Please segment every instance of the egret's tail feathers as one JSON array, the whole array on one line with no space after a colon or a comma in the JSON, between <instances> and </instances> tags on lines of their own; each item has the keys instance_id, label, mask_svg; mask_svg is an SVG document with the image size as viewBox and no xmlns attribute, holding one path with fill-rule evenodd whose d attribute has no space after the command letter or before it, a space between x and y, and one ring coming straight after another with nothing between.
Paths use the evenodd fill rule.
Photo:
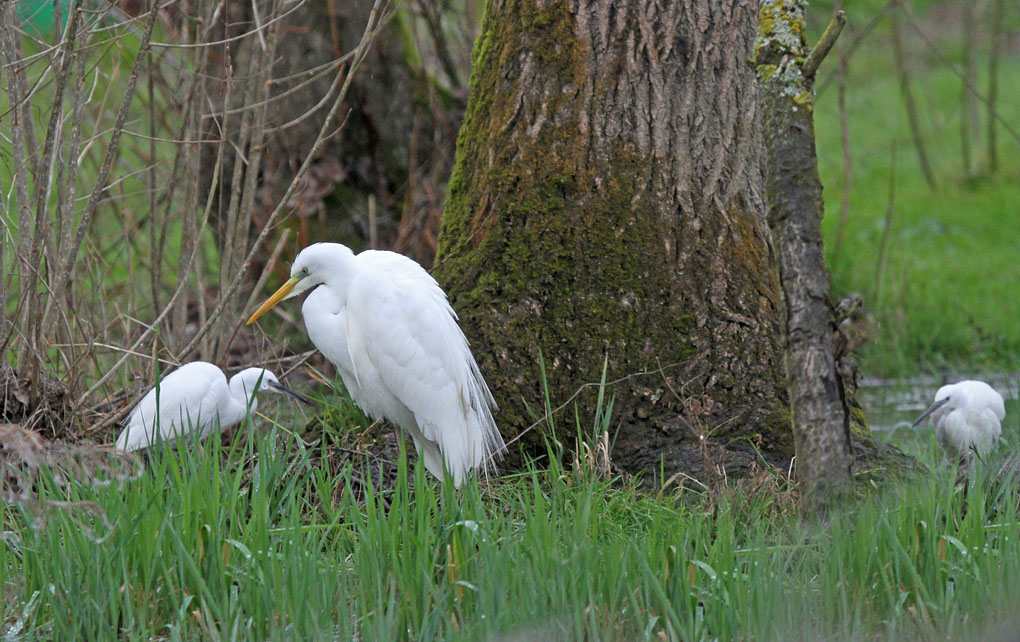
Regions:
<instances>
[{"instance_id":1,"label":"egret's tail feathers","mask_svg":"<svg viewBox=\"0 0 1020 642\"><path fill-rule=\"evenodd\" d=\"M125 451L134 450L128 446L127 439L127 435L125 430L118 437L115 444L115 449L118 450Z\"/></svg>"},{"instance_id":2,"label":"egret's tail feathers","mask_svg":"<svg viewBox=\"0 0 1020 642\"><path fill-rule=\"evenodd\" d=\"M406 417L402 417L403 421L397 421L404 431L411 436L415 449L421 458L427 470L441 481L444 476L443 454L438 443L432 437L433 432L428 424L419 425L418 421L411 412Z\"/></svg>"},{"instance_id":3,"label":"egret's tail feathers","mask_svg":"<svg viewBox=\"0 0 1020 642\"><path fill-rule=\"evenodd\" d=\"M481 375L476 363L472 360L472 379L470 388L471 406L470 418L474 424L471 428L471 433L480 436L480 462L475 463L482 468L482 474L486 476L496 472L496 464L502 457L506 451L506 445L499 431L493 416L493 411L498 409L489 389Z\"/></svg>"},{"instance_id":4,"label":"egret's tail feathers","mask_svg":"<svg viewBox=\"0 0 1020 642\"><path fill-rule=\"evenodd\" d=\"M119 435L116 441L115 446L116 450L125 451L136 451L149 447L156 437L157 429L154 425L146 425L141 418L132 418L131 422L126 424L124 429Z\"/></svg>"},{"instance_id":5,"label":"egret's tail feathers","mask_svg":"<svg viewBox=\"0 0 1020 642\"><path fill-rule=\"evenodd\" d=\"M427 470L440 480L444 479L444 468L443 457L436 443L424 438L418 451L421 455ZM454 477L456 486L459 486L457 475L455 473Z\"/></svg>"}]
</instances>

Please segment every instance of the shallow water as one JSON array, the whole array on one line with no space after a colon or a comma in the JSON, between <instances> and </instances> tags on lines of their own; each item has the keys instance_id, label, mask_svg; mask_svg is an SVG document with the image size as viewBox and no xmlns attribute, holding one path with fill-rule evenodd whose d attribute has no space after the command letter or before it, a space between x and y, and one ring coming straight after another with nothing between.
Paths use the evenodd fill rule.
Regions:
<instances>
[{"instance_id":1,"label":"shallow water","mask_svg":"<svg viewBox=\"0 0 1020 642\"><path fill-rule=\"evenodd\" d=\"M892 431L909 427L924 410L932 403L936 390L943 385L969 379L977 379L987 382L1006 399L1006 418L1004 429L1017 425L1018 389L1020 385L1020 372L1000 373L967 373L956 376L939 377L921 376L903 379L885 379L866 377L861 378L858 396L867 413L868 423L874 431ZM930 422L926 422L917 428L931 429Z\"/></svg>"}]
</instances>

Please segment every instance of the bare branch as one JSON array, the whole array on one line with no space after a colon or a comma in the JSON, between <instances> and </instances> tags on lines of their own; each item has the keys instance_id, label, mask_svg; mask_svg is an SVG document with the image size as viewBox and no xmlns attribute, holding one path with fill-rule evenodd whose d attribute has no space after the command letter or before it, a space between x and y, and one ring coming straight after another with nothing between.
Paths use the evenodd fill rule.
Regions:
<instances>
[{"instance_id":1,"label":"bare branch","mask_svg":"<svg viewBox=\"0 0 1020 642\"><path fill-rule=\"evenodd\" d=\"M908 14L907 19L911 26L937 58L955 75L961 79L967 90L973 93L988 109L989 114L995 118L1018 143L1020 143L1020 133L996 110L994 106L976 87L971 80L958 70L955 66L937 47L912 17Z\"/></svg>"},{"instance_id":2,"label":"bare branch","mask_svg":"<svg viewBox=\"0 0 1020 642\"><path fill-rule=\"evenodd\" d=\"M261 33L282 20L303 6L304 2L297 2L286 12L274 18L250 31L229 38L213 41L205 41L200 43L190 44L155 42L151 43L153 48L180 49L202 49L209 47L221 45L225 45L245 39L253 34L257 34L261 39ZM215 24L215 18L209 22L210 25Z\"/></svg>"},{"instance_id":3,"label":"bare branch","mask_svg":"<svg viewBox=\"0 0 1020 642\"><path fill-rule=\"evenodd\" d=\"M377 28L386 22L392 14L382 14L382 9L386 6L387 0L376 0L371 11L354 59L346 73L341 90L324 120L319 133L305 158L276 207L270 214L237 273L225 291L221 293L220 301L210 316L210 322L219 317L229 299L234 293L283 209L315 159L325 140L334 134L334 121L345 99L355 73L367 55L377 32ZM209 329L211 324L207 322L199 330L182 352L183 356L188 354Z\"/></svg>"},{"instance_id":4,"label":"bare branch","mask_svg":"<svg viewBox=\"0 0 1020 642\"><path fill-rule=\"evenodd\" d=\"M897 73L907 115L908 123L922 172L930 189L935 190L937 186L931 166L924 139L920 129L920 121L911 86L909 70L903 48L901 30L899 24L899 10L892 12L892 41Z\"/></svg>"},{"instance_id":5,"label":"bare branch","mask_svg":"<svg viewBox=\"0 0 1020 642\"><path fill-rule=\"evenodd\" d=\"M813 79L821 63L827 55L838 38L847 20L845 11L838 10L832 18L825 30L814 47L810 52L802 65L801 72L806 78Z\"/></svg>"},{"instance_id":6,"label":"bare branch","mask_svg":"<svg viewBox=\"0 0 1020 642\"><path fill-rule=\"evenodd\" d=\"M62 280L60 291L65 290L78 252L105 187L114 159L117 154L119 141L135 91L139 71L148 51L151 36L158 12L159 0L153 0L143 36L128 81L121 107L116 120L116 125L103 162L100 168L94 189L86 206L81 215L77 230L72 244L62 258L58 279Z\"/></svg>"}]
</instances>

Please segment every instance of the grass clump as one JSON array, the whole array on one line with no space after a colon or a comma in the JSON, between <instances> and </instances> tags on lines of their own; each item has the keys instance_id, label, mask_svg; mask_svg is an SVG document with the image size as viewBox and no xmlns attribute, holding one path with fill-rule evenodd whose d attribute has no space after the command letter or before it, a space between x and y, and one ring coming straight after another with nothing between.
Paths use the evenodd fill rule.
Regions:
<instances>
[{"instance_id":1,"label":"grass clump","mask_svg":"<svg viewBox=\"0 0 1020 642\"><path fill-rule=\"evenodd\" d=\"M568 470L557 461L532 462L524 473L488 482L471 481L458 491L427 476L422 467L399 456L395 486L385 492L365 484L358 493L346 491L363 471L352 461L339 468L319 465L321 453L276 430L261 436L251 431L226 454L209 442L202 450L182 444L153 452L145 475L123 486L38 486L39 494L70 503L50 509L38 524L27 511L7 505L0 569L6 633L15 639L201 639L521 640L896 639L986 633L975 628L1009 623L1009 605L1020 597L1020 542L1016 512L1017 484L979 475L966 490L955 485L956 472L932 459L933 476L874 492L825 524L801 522L789 482L774 470L727 489L698 493L671 487L656 493L583 464Z\"/></svg>"}]
</instances>

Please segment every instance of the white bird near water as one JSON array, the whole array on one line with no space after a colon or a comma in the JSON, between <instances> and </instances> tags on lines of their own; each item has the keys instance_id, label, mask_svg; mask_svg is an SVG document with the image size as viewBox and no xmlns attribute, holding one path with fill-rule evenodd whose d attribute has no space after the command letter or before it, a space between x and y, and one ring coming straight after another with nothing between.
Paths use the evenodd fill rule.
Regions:
<instances>
[{"instance_id":1,"label":"white bird near water","mask_svg":"<svg viewBox=\"0 0 1020 642\"><path fill-rule=\"evenodd\" d=\"M485 472L506 448L492 415L497 406L480 372L454 312L437 282L417 262L395 252L368 250L356 255L343 244L317 243L302 249L293 263L290 279L262 304L248 321L249 325L279 302L311 290L301 309L310 340L336 367L353 400L372 418L387 418L409 433L428 470L441 480L448 471L458 488L472 469L481 467Z\"/></svg>"},{"instance_id":2,"label":"white bird near water","mask_svg":"<svg viewBox=\"0 0 1020 642\"><path fill-rule=\"evenodd\" d=\"M972 380L966 380L954 384L943 386L936 392L934 401L914 423L913 428L930 415L935 426L938 443L949 456L959 459L967 458L973 449L981 458L987 455L996 445L1001 434L1001 423L1005 415L1004 398L986 383Z\"/></svg>"},{"instance_id":3,"label":"white bird near water","mask_svg":"<svg viewBox=\"0 0 1020 642\"><path fill-rule=\"evenodd\" d=\"M143 397L125 421L125 427L116 440L116 449L130 451L146 448L160 441L170 442L180 437L194 436L198 439L204 438L217 428L223 429L238 423L257 408L256 392L267 391L286 393L306 403L312 403L309 399L283 386L271 371L256 367L248 368L234 375L229 381L219 367L207 362L195 361L186 364L164 377Z\"/></svg>"}]
</instances>

